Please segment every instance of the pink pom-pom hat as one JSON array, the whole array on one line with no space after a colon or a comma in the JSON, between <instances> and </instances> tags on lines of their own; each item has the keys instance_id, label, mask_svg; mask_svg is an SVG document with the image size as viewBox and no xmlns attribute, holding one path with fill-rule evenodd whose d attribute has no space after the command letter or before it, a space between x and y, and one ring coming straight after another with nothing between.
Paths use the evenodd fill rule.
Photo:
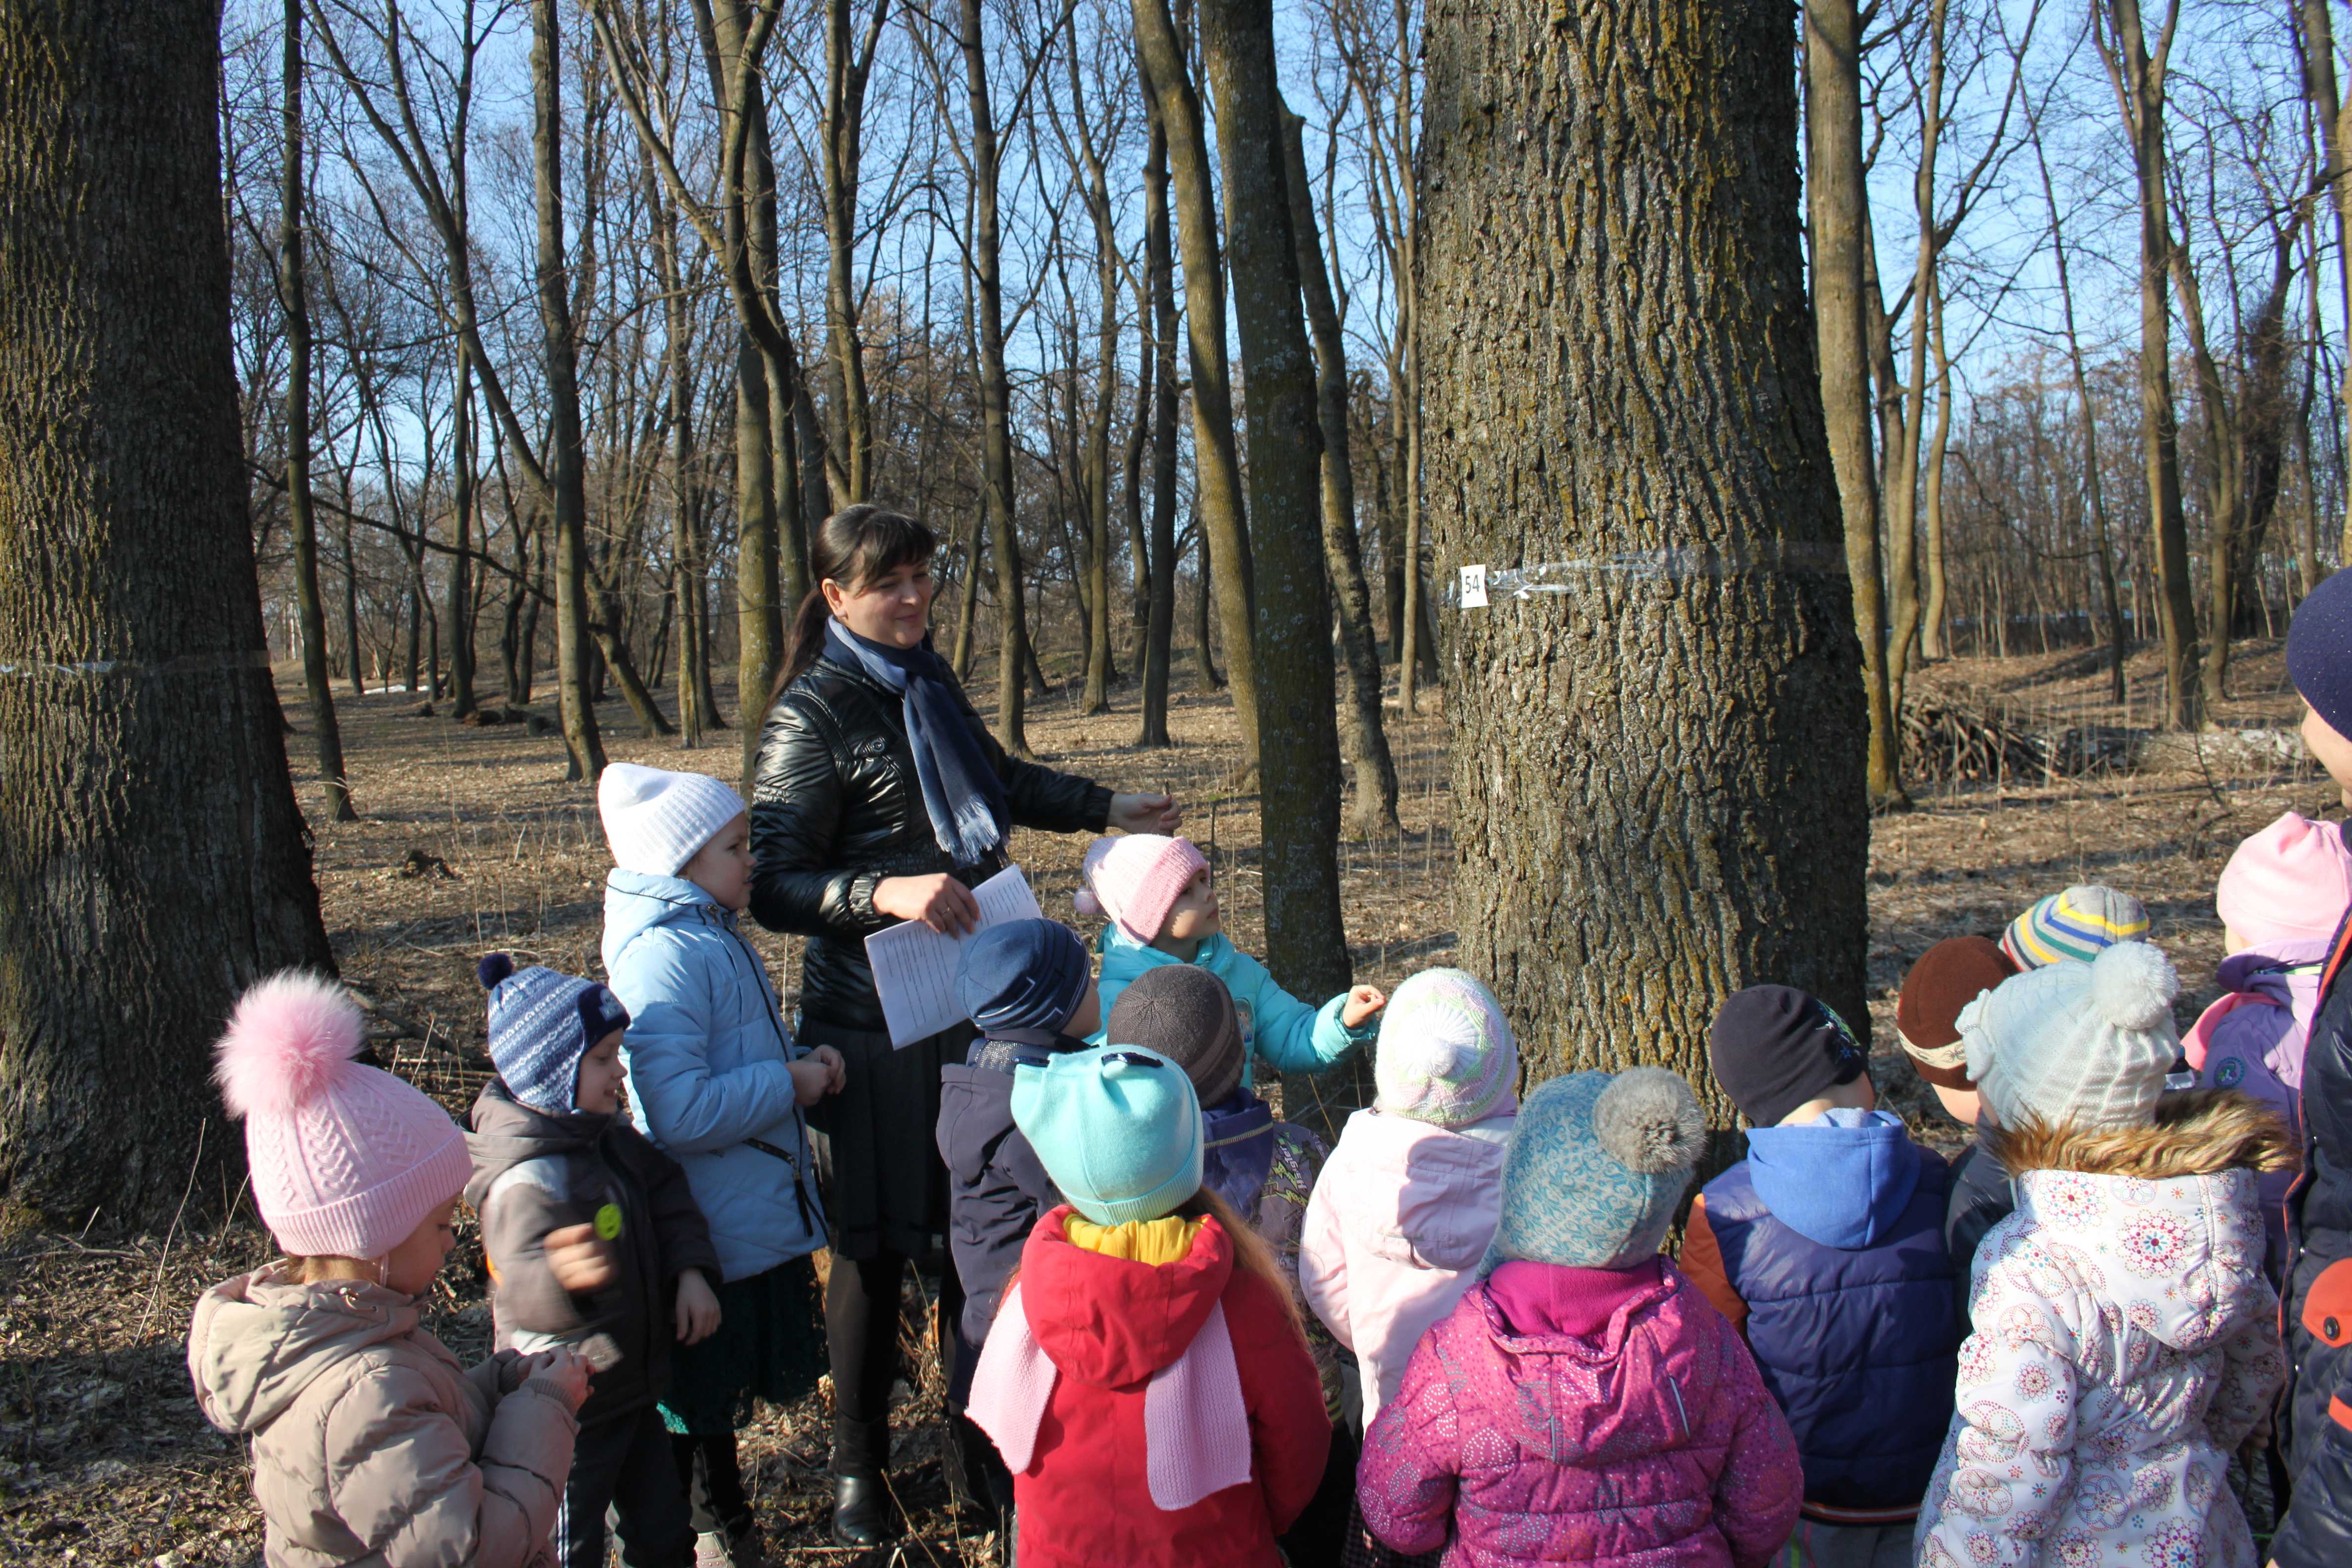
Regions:
<instances>
[{"instance_id":1,"label":"pink pom-pom hat","mask_svg":"<svg viewBox=\"0 0 2352 1568\"><path fill-rule=\"evenodd\" d=\"M289 970L255 984L240 999L216 1049L215 1076L231 1115L245 1119L248 1159L257 1206L281 1247L291 1255L379 1258L406 1238L436 1208L461 1192L471 1170L464 1136L443 1108L398 1078L354 1060L364 1044L361 1013L341 986L320 976Z\"/></svg>"},{"instance_id":2,"label":"pink pom-pom hat","mask_svg":"<svg viewBox=\"0 0 2352 1568\"><path fill-rule=\"evenodd\" d=\"M2352 856L2337 826L2289 812L2240 844L2218 880L2216 910L2232 933L2263 952L2283 944L2329 942L2352 899Z\"/></svg>"},{"instance_id":3,"label":"pink pom-pom hat","mask_svg":"<svg viewBox=\"0 0 2352 1568\"><path fill-rule=\"evenodd\" d=\"M1085 885L1074 901L1080 915L1104 915L1138 943L1148 945L1160 937L1171 908L1197 875L1207 868L1206 859L1195 846L1183 837L1140 834L1097 838L1086 851L1080 873Z\"/></svg>"}]
</instances>

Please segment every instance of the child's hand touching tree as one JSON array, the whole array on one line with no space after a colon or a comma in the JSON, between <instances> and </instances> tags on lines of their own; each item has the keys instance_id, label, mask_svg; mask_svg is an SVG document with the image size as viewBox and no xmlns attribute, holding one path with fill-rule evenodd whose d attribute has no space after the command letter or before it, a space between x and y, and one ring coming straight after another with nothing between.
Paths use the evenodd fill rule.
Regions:
<instances>
[{"instance_id":1,"label":"child's hand touching tree","mask_svg":"<svg viewBox=\"0 0 2352 1568\"><path fill-rule=\"evenodd\" d=\"M1360 1027L1386 1005L1387 996L1376 987L1365 984L1351 987L1340 1014L1341 1021L1350 1029Z\"/></svg>"}]
</instances>

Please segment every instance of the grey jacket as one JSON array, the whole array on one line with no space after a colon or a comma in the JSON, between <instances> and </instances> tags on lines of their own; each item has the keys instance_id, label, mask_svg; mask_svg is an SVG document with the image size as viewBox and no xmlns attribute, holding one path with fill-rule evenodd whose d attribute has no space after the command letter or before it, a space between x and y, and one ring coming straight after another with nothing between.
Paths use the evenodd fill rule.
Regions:
<instances>
[{"instance_id":1,"label":"grey jacket","mask_svg":"<svg viewBox=\"0 0 2352 1568\"><path fill-rule=\"evenodd\" d=\"M189 1339L188 1364L201 1410L218 1429L252 1438L255 1495L266 1516L265 1559L271 1568L528 1568L551 1562L550 1537L572 1457L576 1421L564 1395L551 1379L535 1375L502 1393L501 1373L512 1374L513 1358L486 1362L467 1372L437 1340L421 1329L412 1299L377 1285L344 1281L295 1284L282 1264L212 1287L195 1306Z\"/></svg>"}]
</instances>

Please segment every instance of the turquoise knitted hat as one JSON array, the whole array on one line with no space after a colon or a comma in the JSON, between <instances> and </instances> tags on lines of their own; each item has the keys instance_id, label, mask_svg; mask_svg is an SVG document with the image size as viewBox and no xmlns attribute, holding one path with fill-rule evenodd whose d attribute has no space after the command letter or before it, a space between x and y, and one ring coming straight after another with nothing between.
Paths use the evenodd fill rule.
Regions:
<instances>
[{"instance_id":1,"label":"turquoise knitted hat","mask_svg":"<svg viewBox=\"0 0 2352 1568\"><path fill-rule=\"evenodd\" d=\"M1110 1045L1054 1056L1042 1067L1024 1063L1016 1069L1011 1104L1013 1120L1060 1192L1087 1218L1105 1226L1159 1218L1173 1211L1200 1190L1203 1167L1202 1118L1195 1091L1183 1068L1157 1052L1132 1046Z\"/></svg>"},{"instance_id":2,"label":"turquoise knitted hat","mask_svg":"<svg viewBox=\"0 0 2352 1568\"><path fill-rule=\"evenodd\" d=\"M1480 1273L1513 1259L1594 1269L1627 1268L1657 1252L1705 1144L1706 1121L1688 1083L1663 1068L1635 1067L1615 1075L1588 1070L1549 1080L1522 1101L1506 1159L1500 1215Z\"/></svg>"}]
</instances>

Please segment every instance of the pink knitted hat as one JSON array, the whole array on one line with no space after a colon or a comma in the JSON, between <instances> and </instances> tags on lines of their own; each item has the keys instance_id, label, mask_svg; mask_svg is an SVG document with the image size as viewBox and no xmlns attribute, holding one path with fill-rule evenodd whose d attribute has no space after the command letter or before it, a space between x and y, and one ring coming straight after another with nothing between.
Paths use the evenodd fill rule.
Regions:
<instances>
[{"instance_id":1,"label":"pink knitted hat","mask_svg":"<svg viewBox=\"0 0 2352 1568\"><path fill-rule=\"evenodd\" d=\"M1171 909L1196 876L1208 867L1200 850L1186 838L1158 835L1125 835L1096 839L1086 851L1080 873L1086 885L1075 898L1079 914L1107 916L1137 942L1148 945L1160 936Z\"/></svg>"},{"instance_id":2,"label":"pink knitted hat","mask_svg":"<svg viewBox=\"0 0 2352 1568\"><path fill-rule=\"evenodd\" d=\"M1514 1032L1493 994L1476 977L1456 968L1432 968L1412 974L1395 988L1381 1016L1374 1065L1379 1110L1452 1128L1515 1111L1518 1060Z\"/></svg>"},{"instance_id":3,"label":"pink knitted hat","mask_svg":"<svg viewBox=\"0 0 2352 1568\"><path fill-rule=\"evenodd\" d=\"M383 1257L409 1236L435 1208L461 1192L471 1172L465 1138L444 1109L397 1077L352 1060L363 1045L362 1016L342 987L320 976L289 970L257 983L242 996L216 1048L215 1077L232 1117L245 1118L249 1167L257 1205L282 1248L295 1256Z\"/></svg>"},{"instance_id":4,"label":"pink knitted hat","mask_svg":"<svg viewBox=\"0 0 2352 1568\"><path fill-rule=\"evenodd\" d=\"M2215 902L2221 918L2238 937L2258 949L2283 942L2329 941L2352 900L2352 857L2336 825L2313 822L2292 811L2240 844L2219 879Z\"/></svg>"}]
</instances>

